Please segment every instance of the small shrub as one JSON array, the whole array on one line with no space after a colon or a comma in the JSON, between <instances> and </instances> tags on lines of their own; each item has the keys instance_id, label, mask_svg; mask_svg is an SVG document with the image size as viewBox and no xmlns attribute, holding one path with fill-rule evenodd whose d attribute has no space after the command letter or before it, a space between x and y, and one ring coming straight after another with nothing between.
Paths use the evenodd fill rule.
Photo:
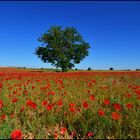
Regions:
<instances>
[{"instance_id":1,"label":"small shrub","mask_svg":"<svg viewBox=\"0 0 140 140\"><path fill-rule=\"evenodd\" d=\"M86 70L90 71L92 69L90 67Z\"/></svg>"},{"instance_id":2,"label":"small shrub","mask_svg":"<svg viewBox=\"0 0 140 140\"><path fill-rule=\"evenodd\" d=\"M114 70L111 66L110 70Z\"/></svg>"}]
</instances>

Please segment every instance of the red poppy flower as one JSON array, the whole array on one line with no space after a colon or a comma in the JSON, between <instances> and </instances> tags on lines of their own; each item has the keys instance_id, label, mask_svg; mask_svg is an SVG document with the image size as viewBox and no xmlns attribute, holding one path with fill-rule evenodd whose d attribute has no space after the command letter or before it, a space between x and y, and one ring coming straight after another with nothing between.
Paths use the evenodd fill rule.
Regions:
<instances>
[{"instance_id":1,"label":"red poppy flower","mask_svg":"<svg viewBox=\"0 0 140 140\"><path fill-rule=\"evenodd\" d=\"M91 95L90 98L91 101L94 101L95 97L94 95Z\"/></svg>"},{"instance_id":2,"label":"red poppy flower","mask_svg":"<svg viewBox=\"0 0 140 140\"><path fill-rule=\"evenodd\" d=\"M32 89L35 89L35 86L32 86Z\"/></svg>"},{"instance_id":3,"label":"red poppy flower","mask_svg":"<svg viewBox=\"0 0 140 140\"><path fill-rule=\"evenodd\" d=\"M20 112L23 112L25 108L23 105L20 110Z\"/></svg>"},{"instance_id":4,"label":"red poppy flower","mask_svg":"<svg viewBox=\"0 0 140 140\"><path fill-rule=\"evenodd\" d=\"M10 92L13 88L14 87L9 87L8 89Z\"/></svg>"},{"instance_id":5,"label":"red poppy flower","mask_svg":"<svg viewBox=\"0 0 140 140\"><path fill-rule=\"evenodd\" d=\"M84 101L83 106L84 108L88 108L89 106L87 101Z\"/></svg>"},{"instance_id":6,"label":"red poppy flower","mask_svg":"<svg viewBox=\"0 0 140 140\"><path fill-rule=\"evenodd\" d=\"M139 101L140 99L140 95L136 97L138 98Z\"/></svg>"},{"instance_id":7,"label":"red poppy flower","mask_svg":"<svg viewBox=\"0 0 140 140\"><path fill-rule=\"evenodd\" d=\"M53 136L54 136L55 139L59 138L58 137L58 135L56 131Z\"/></svg>"},{"instance_id":8,"label":"red poppy flower","mask_svg":"<svg viewBox=\"0 0 140 140\"><path fill-rule=\"evenodd\" d=\"M14 103L18 101L18 98L13 98L12 101Z\"/></svg>"},{"instance_id":9,"label":"red poppy flower","mask_svg":"<svg viewBox=\"0 0 140 140\"><path fill-rule=\"evenodd\" d=\"M127 103L126 106L129 110L130 109L133 107L133 104L129 103Z\"/></svg>"},{"instance_id":10,"label":"red poppy flower","mask_svg":"<svg viewBox=\"0 0 140 140\"><path fill-rule=\"evenodd\" d=\"M28 91L26 90L22 93L27 94L28 94Z\"/></svg>"},{"instance_id":11,"label":"red poppy flower","mask_svg":"<svg viewBox=\"0 0 140 140\"><path fill-rule=\"evenodd\" d=\"M13 91L13 94L17 94L17 91Z\"/></svg>"},{"instance_id":12,"label":"red poppy flower","mask_svg":"<svg viewBox=\"0 0 140 140\"><path fill-rule=\"evenodd\" d=\"M64 92L64 95L67 95L67 92Z\"/></svg>"},{"instance_id":13,"label":"red poppy flower","mask_svg":"<svg viewBox=\"0 0 140 140\"><path fill-rule=\"evenodd\" d=\"M116 111L120 111L121 109L121 108L120 104L116 103L114 104L113 105Z\"/></svg>"},{"instance_id":14,"label":"red poppy flower","mask_svg":"<svg viewBox=\"0 0 140 140\"><path fill-rule=\"evenodd\" d=\"M64 135L65 134L67 130L66 127L62 127L60 131L61 135Z\"/></svg>"},{"instance_id":15,"label":"red poppy flower","mask_svg":"<svg viewBox=\"0 0 140 140\"><path fill-rule=\"evenodd\" d=\"M22 139L22 134L21 130L14 130L11 134L11 139Z\"/></svg>"},{"instance_id":16,"label":"red poppy flower","mask_svg":"<svg viewBox=\"0 0 140 140\"><path fill-rule=\"evenodd\" d=\"M100 116L104 116L105 114L106 113L102 110L98 110L99 117Z\"/></svg>"},{"instance_id":17,"label":"red poppy flower","mask_svg":"<svg viewBox=\"0 0 140 140\"><path fill-rule=\"evenodd\" d=\"M90 90L87 90L88 93L90 93Z\"/></svg>"},{"instance_id":18,"label":"red poppy flower","mask_svg":"<svg viewBox=\"0 0 140 140\"><path fill-rule=\"evenodd\" d=\"M129 85L128 88L131 88L132 86L133 85Z\"/></svg>"},{"instance_id":19,"label":"red poppy flower","mask_svg":"<svg viewBox=\"0 0 140 140\"><path fill-rule=\"evenodd\" d=\"M12 113L10 116L12 119L15 115L15 113Z\"/></svg>"},{"instance_id":20,"label":"red poppy flower","mask_svg":"<svg viewBox=\"0 0 140 140\"><path fill-rule=\"evenodd\" d=\"M120 118L120 115L118 113L114 112L112 112L112 119L117 120L121 119Z\"/></svg>"},{"instance_id":21,"label":"red poppy flower","mask_svg":"<svg viewBox=\"0 0 140 140\"><path fill-rule=\"evenodd\" d=\"M49 104L49 105L46 106L46 109L49 111L51 111L53 106Z\"/></svg>"},{"instance_id":22,"label":"red poppy flower","mask_svg":"<svg viewBox=\"0 0 140 140\"><path fill-rule=\"evenodd\" d=\"M136 90L135 93L138 95L140 95L140 90Z\"/></svg>"},{"instance_id":23,"label":"red poppy flower","mask_svg":"<svg viewBox=\"0 0 140 140\"><path fill-rule=\"evenodd\" d=\"M74 103L70 103L69 106L70 107L74 107L76 105Z\"/></svg>"},{"instance_id":24,"label":"red poppy flower","mask_svg":"<svg viewBox=\"0 0 140 140\"><path fill-rule=\"evenodd\" d=\"M89 83L87 86L90 88L91 88L92 84L93 83Z\"/></svg>"},{"instance_id":25,"label":"red poppy flower","mask_svg":"<svg viewBox=\"0 0 140 140\"><path fill-rule=\"evenodd\" d=\"M0 101L0 109L2 109L3 105L3 101L1 99Z\"/></svg>"},{"instance_id":26,"label":"red poppy flower","mask_svg":"<svg viewBox=\"0 0 140 140\"><path fill-rule=\"evenodd\" d=\"M70 112L75 112L75 107L70 107Z\"/></svg>"},{"instance_id":27,"label":"red poppy flower","mask_svg":"<svg viewBox=\"0 0 140 140\"><path fill-rule=\"evenodd\" d=\"M133 97L131 96L133 95L128 93L126 96L129 98Z\"/></svg>"},{"instance_id":28,"label":"red poppy flower","mask_svg":"<svg viewBox=\"0 0 140 140\"><path fill-rule=\"evenodd\" d=\"M57 103L58 106L62 106L63 103L62 100L59 100Z\"/></svg>"},{"instance_id":29,"label":"red poppy flower","mask_svg":"<svg viewBox=\"0 0 140 140\"><path fill-rule=\"evenodd\" d=\"M0 82L0 88L2 88L2 84Z\"/></svg>"},{"instance_id":30,"label":"red poppy flower","mask_svg":"<svg viewBox=\"0 0 140 140\"><path fill-rule=\"evenodd\" d=\"M105 105L109 105L110 104L110 100L106 99L105 98L104 103Z\"/></svg>"},{"instance_id":31,"label":"red poppy flower","mask_svg":"<svg viewBox=\"0 0 140 140\"><path fill-rule=\"evenodd\" d=\"M114 80L113 79L112 84L116 84L116 80Z\"/></svg>"},{"instance_id":32,"label":"red poppy flower","mask_svg":"<svg viewBox=\"0 0 140 140\"><path fill-rule=\"evenodd\" d=\"M76 132L75 131L71 131L69 136L70 136L71 139L75 137L74 136L76 135Z\"/></svg>"},{"instance_id":33,"label":"red poppy flower","mask_svg":"<svg viewBox=\"0 0 140 140\"><path fill-rule=\"evenodd\" d=\"M6 115L4 113L1 117L2 120L5 120L6 119Z\"/></svg>"},{"instance_id":34,"label":"red poppy flower","mask_svg":"<svg viewBox=\"0 0 140 140\"><path fill-rule=\"evenodd\" d=\"M45 106L49 103L45 100L43 102L42 100L42 105Z\"/></svg>"},{"instance_id":35,"label":"red poppy flower","mask_svg":"<svg viewBox=\"0 0 140 140\"><path fill-rule=\"evenodd\" d=\"M53 91L49 93L52 95L55 95L55 92Z\"/></svg>"},{"instance_id":36,"label":"red poppy flower","mask_svg":"<svg viewBox=\"0 0 140 140\"><path fill-rule=\"evenodd\" d=\"M90 81L93 83L96 83L96 80L94 79Z\"/></svg>"},{"instance_id":37,"label":"red poppy flower","mask_svg":"<svg viewBox=\"0 0 140 140\"><path fill-rule=\"evenodd\" d=\"M28 107L29 106L35 109L37 107L36 103L35 103L30 100L29 99L26 103Z\"/></svg>"},{"instance_id":38,"label":"red poppy flower","mask_svg":"<svg viewBox=\"0 0 140 140\"><path fill-rule=\"evenodd\" d=\"M107 90L108 88L108 86L101 86L99 87L103 90Z\"/></svg>"},{"instance_id":39,"label":"red poppy flower","mask_svg":"<svg viewBox=\"0 0 140 140\"><path fill-rule=\"evenodd\" d=\"M88 138L89 137L92 137L94 135L93 132L92 133L91 131L87 133Z\"/></svg>"}]
</instances>

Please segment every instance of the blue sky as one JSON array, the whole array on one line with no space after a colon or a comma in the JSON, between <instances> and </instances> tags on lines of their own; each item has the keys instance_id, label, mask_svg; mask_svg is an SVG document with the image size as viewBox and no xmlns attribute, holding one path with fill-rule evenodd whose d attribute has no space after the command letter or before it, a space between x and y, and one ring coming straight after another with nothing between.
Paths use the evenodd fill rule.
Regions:
<instances>
[{"instance_id":1,"label":"blue sky","mask_svg":"<svg viewBox=\"0 0 140 140\"><path fill-rule=\"evenodd\" d=\"M7 2L1 1L0 4L0 66L21 66L38 68L41 67L47 68L52 67L51 64L47 64L42 62L37 56L33 54L35 50L40 44L37 40L41 35L48 30L51 25L60 25L63 27L75 27L81 34L86 42L90 42L89 43L91 47L89 50L89 56L84 59L80 64L76 65L77 68L86 69L90 67L93 69L109 69L111 66L115 69L133 69L140 68L140 2L125 1L125 2L117 1L119 2L111 2L103 1L98 2L92 1L88 2L84 2L76 1L78 2L70 1L61 2L55 1L53 2L49 1L43 2L31 1L19 2L15 1Z\"/></svg>"}]
</instances>

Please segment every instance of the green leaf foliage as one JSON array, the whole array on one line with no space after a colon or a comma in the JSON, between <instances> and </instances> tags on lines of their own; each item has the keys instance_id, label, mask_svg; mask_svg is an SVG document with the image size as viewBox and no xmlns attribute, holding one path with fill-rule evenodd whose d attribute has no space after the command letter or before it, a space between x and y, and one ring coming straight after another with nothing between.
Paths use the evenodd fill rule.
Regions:
<instances>
[{"instance_id":1,"label":"green leaf foliage","mask_svg":"<svg viewBox=\"0 0 140 140\"><path fill-rule=\"evenodd\" d=\"M35 53L44 63L46 62L50 63L56 67L62 69L62 71L66 71L71 68L74 67L74 64L77 64L87 56L88 56L88 49L90 48L89 43L84 42L83 38L80 34L75 28L71 27L67 27L64 29L63 30L61 26L52 26L49 30L40 37L39 40L42 44L42 45L38 47L35 51Z\"/></svg>"}]
</instances>

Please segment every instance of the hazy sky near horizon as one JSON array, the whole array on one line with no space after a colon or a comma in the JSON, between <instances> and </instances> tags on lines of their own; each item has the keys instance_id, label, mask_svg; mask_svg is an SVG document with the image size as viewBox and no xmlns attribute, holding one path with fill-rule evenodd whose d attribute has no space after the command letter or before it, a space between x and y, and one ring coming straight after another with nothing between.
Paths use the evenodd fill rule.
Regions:
<instances>
[{"instance_id":1,"label":"hazy sky near horizon","mask_svg":"<svg viewBox=\"0 0 140 140\"><path fill-rule=\"evenodd\" d=\"M111 66L115 69L133 69L140 68L140 2L126 1L123 2L119 1L113 2L102 1L96 2L92 1L88 2L61 1L39 1L41 2L33 1L8 1L0 1L0 66L7 66L32 67L37 68L42 67L47 68L52 67L51 64L47 64L42 62L34 53L35 50L40 44L37 39L50 28L51 25L60 25L63 27L74 27L80 32L83 37L85 41L89 43L91 47L89 50L89 56L84 59L80 64L76 65L77 68L86 69L90 67L93 69L109 69Z\"/></svg>"}]
</instances>

